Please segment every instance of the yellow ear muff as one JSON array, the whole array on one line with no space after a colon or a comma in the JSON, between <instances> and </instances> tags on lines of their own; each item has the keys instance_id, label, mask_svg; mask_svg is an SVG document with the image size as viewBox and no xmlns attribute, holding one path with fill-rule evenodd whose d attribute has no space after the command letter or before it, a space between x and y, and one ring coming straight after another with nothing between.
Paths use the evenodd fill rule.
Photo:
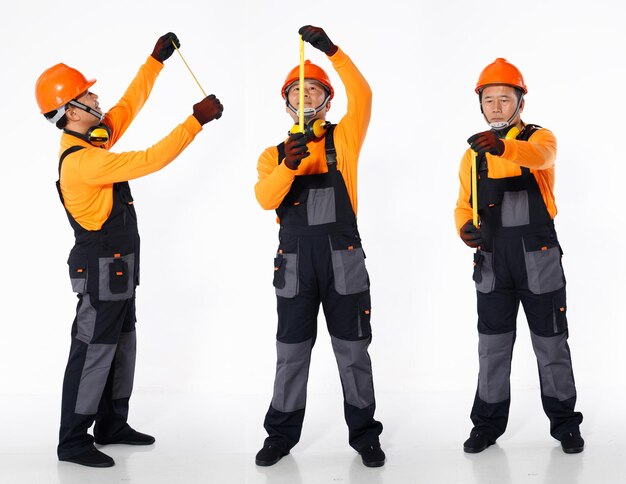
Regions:
<instances>
[{"instance_id":1,"label":"yellow ear muff","mask_svg":"<svg viewBox=\"0 0 626 484\"><path fill-rule=\"evenodd\" d=\"M108 128L104 125L100 124L89 129L86 135L89 143L96 147L100 147L107 143L110 137L110 133Z\"/></svg>"},{"instance_id":2,"label":"yellow ear muff","mask_svg":"<svg viewBox=\"0 0 626 484\"><path fill-rule=\"evenodd\" d=\"M505 139L516 139L520 132L520 130L515 126L514 126L510 129L509 129L505 137Z\"/></svg>"},{"instance_id":3,"label":"yellow ear muff","mask_svg":"<svg viewBox=\"0 0 626 484\"><path fill-rule=\"evenodd\" d=\"M304 132L307 137L308 141L318 140L324 137L328 123L321 119L314 119L304 124ZM301 133L299 124L294 124L290 130L290 134Z\"/></svg>"},{"instance_id":4,"label":"yellow ear muff","mask_svg":"<svg viewBox=\"0 0 626 484\"><path fill-rule=\"evenodd\" d=\"M319 119L314 119L306 125L305 131L308 137L310 131L310 137L315 140L323 138L325 134L326 130L326 121Z\"/></svg>"}]
</instances>

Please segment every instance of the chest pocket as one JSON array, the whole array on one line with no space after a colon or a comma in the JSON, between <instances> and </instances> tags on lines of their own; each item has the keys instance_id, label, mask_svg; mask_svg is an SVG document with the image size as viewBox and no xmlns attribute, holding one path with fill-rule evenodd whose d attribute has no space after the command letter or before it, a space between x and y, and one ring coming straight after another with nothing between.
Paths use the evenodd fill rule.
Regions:
<instances>
[{"instance_id":1,"label":"chest pocket","mask_svg":"<svg viewBox=\"0 0 626 484\"><path fill-rule=\"evenodd\" d=\"M336 222L336 215L335 192L333 187L326 187L328 188L312 189L309 190L307 201L307 213L308 225L318 225Z\"/></svg>"}]
</instances>

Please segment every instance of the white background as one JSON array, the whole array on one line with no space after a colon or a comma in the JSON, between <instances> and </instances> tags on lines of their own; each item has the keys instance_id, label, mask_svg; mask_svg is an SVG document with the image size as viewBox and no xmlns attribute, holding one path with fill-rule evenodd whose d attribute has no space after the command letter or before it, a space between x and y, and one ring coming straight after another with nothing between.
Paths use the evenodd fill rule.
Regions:
<instances>
[{"instance_id":1,"label":"white background","mask_svg":"<svg viewBox=\"0 0 626 484\"><path fill-rule=\"evenodd\" d=\"M4 7L0 19L2 176L1 210L0 399L23 395L49 395L58 403L45 418L56 418L76 301L68 279L66 260L74 238L55 191L59 132L39 114L34 97L34 82L45 68L62 61L99 80L93 88L105 110L117 101L161 34L173 30L182 42L181 51L207 93L215 93L226 107L222 119L209 123L177 160L160 172L132 182L142 237L142 279L138 292L138 354L135 395L163 392L185 395L258 396L262 407L247 409L258 416L258 426L250 430L259 444L264 436L260 423L271 397L275 360L275 300L271 279L278 231L273 213L261 210L254 197L257 159L262 150L283 140L291 122L279 93L286 73L298 63L298 27L318 24L348 54L370 82L374 95L372 119L360 160L358 215L372 286L374 340L371 349L380 420L390 415L383 401L408 414L429 415L431 409L414 407L417 392L462 392L452 411L468 416L477 378L475 295L471 278L472 252L457 238L452 217L458 189L457 167L470 135L486 129L473 88L482 67L503 56L521 69L529 89L523 120L550 128L558 139L556 194L559 211L555 224L565 253L570 339L580 407L589 426L604 409L585 405L590 395L609 394L624 384L624 217L619 216L623 202L626 17L620 1L391 1L321 0L311 3L270 0L90 2L26 1ZM152 145L187 117L202 95L177 53L168 60L144 109L113 151L140 150ZM309 382L309 400L330 396L340 413L341 388L322 317ZM512 391L536 390L533 413L540 414L537 371L522 311L513 366ZM307 45L307 57L327 70L337 91L328 118L337 122L345 111L345 96L339 79L324 55Z\"/></svg>"}]
</instances>

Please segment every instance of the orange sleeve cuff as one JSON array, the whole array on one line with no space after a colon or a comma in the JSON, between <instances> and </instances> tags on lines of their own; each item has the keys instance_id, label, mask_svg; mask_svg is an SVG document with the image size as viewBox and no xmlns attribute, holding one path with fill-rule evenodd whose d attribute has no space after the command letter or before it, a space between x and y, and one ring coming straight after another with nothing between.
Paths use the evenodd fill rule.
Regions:
<instances>
[{"instance_id":1,"label":"orange sleeve cuff","mask_svg":"<svg viewBox=\"0 0 626 484\"><path fill-rule=\"evenodd\" d=\"M197 119L193 115L189 115L189 117L182 123L186 130L193 136L197 135L201 130L202 132L202 126Z\"/></svg>"},{"instance_id":2,"label":"orange sleeve cuff","mask_svg":"<svg viewBox=\"0 0 626 484\"><path fill-rule=\"evenodd\" d=\"M162 70L164 68L164 64L158 61L151 55L149 55L147 59L145 64L148 69L156 74L159 74Z\"/></svg>"}]
</instances>

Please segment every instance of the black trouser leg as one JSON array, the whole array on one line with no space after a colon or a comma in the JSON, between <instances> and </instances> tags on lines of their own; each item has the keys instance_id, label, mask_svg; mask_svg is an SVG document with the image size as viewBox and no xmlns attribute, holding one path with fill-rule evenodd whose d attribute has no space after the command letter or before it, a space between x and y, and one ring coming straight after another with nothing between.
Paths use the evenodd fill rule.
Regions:
<instances>
[{"instance_id":1,"label":"black trouser leg","mask_svg":"<svg viewBox=\"0 0 626 484\"><path fill-rule=\"evenodd\" d=\"M136 340L135 330L130 332L121 334L113 364L103 393L95 420L94 435L97 441L113 440L115 435L129 427L127 423L129 408L129 402L133 384L135 362Z\"/></svg>"},{"instance_id":2,"label":"black trouser leg","mask_svg":"<svg viewBox=\"0 0 626 484\"><path fill-rule=\"evenodd\" d=\"M494 441L503 434L507 427L510 402L510 382L511 362L516 332L516 322L519 306L519 299L515 290L501 287L496 287L492 292L488 293L477 292L478 327L479 337L479 369L478 386L470 416L475 428L488 433Z\"/></svg>"},{"instance_id":3,"label":"black trouser leg","mask_svg":"<svg viewBox=\"0 0 626 484\"><path fill-rule=\"evenodd\" d=\"M272 445L286 452L296 445L300 438L306 405L306 395L310 361L311 352L314 341L310 339L303 342L290 344L277 341L277 365L272 402L265 417L264 426L268 434L264 445Z\"/></svg>"},{"instance_id":4,"label":"black trouser leg","mask_svg":"<svg viewBox=\"0 0 626 484\"><path fill-rule=\"evenodd\" d=\"M265 439L264 446L271 445L278 448L287 453L297 444L300 439L305 411L304 408L290 412L284 412L277 410L270 405L264 421L264 427L269 436Z\"/></svg>"},{"instance_id":5,"label":"black trouser leg","mask_svg":"<svg viewBox=\"0 0 626 484\"><path fill-rule=\"evenodd\" d=\"M132 311L134 323L134 297L129 300L105 302L92 299L89 294L79 295L77 313L72 330L72 342L63 385L61 421L57 454L62 460L82 453L93 446L93 439L87 432L95 420L112 370L119 361L116 357L124 349L118 347L118 343L125 345L120 335L124 323L128 318L128 312ZM121 379L113 377L111 381L111 391L115 392L115 383ZM118 376L122 373L129 374L129 369L118 370ZM134 369L134 355L132 361Z\"/></svg>"},{"instance_id":6,"label":"black trouser leg","mask_svg":"<svg viewBox=\"0 0 626 484\"><path fill-rule=\"evenodd\" d=\"M515 331L503 334L479 334L479 377L478 386L472 410L470 416L475 429L487 432L494 441L502 435L507 427L510 403L510 377L512 353L515 339Z\"/></svg>"},{"instance_id":7,"label":"black trouser leg","mask_svg":"<svg viewBox=\"0 0 626 484\"><path fill-rule=\"evenodd\" d=\"M477 390L470 416L475 429L489 434L493 442L502 435L506 429L508 421L510 402L510 398L496 403L488 403L481 399Z\"/></svg>"},{"instance_id":8,"label":"black trouser leg","mask_svg":"<svg viewBox=\"0 0 626 484\"><path fill-rule=\"evenodd\" d=\"M61 422L59 436L59 443L57 451L59 459L71 457L82 453L92 447L94 438L86 432L93 423L95 414L82 415L75 413L76 399L82 372L85 365L86 354L88 345L76 339L72 339L69 357L65 372L62 394L61 417Z\"/></svg>"},{"instance_id":9,"label":"black trouser leg","mask_svg":"<svg viewBox=\"0 0 626 484\"><path fill-rule=\"evenodd\" d=\"M522 291L522 301L531 331L531 339L537 360L541 387L541 397L544 410L550 421L550 434L558 440L570 432L579 432L579 426L582 421L582 414L575 411L576 393L570 350L568 343L568 330L566 312L566 288L564 287L556 291L539 295L532 294L528 291Z\"/></svg>"},{"instance_id":10,"label":"black trouser leg","mask_svg":"<svg viewBox=\"0 0 626 484\"><path fill-rule=\"evenodd\" d=\"M295 446L300 438L306 405L307 389L311 352L315 342L317 327L317 317L319 310L319 299L314 282L312 269L304 256L300 258L299 265L299 279L300 293L293 298L277 297L278 324L277 335L277 361L273 397L264 422L264 427L268 434L264 445L272 445L286 452Z\"/></svg>"},{"instance_id":11,"label":"black trouser leg","mask_svg":"<svg viewBox=\"0 0 626 484\"><path fill-rule=\"evenodd\" d=\"M362 293L339 295L331 285L323 293L323 306L343 389L344 403L344 415L349 431L349 443L357 452L368 446L379 444L379 437L384 426L374 418L376 406L371 362L368 350L372 337L370 320L371 316L371 302L369 290Z\"/></svg>"}]
</instances>

